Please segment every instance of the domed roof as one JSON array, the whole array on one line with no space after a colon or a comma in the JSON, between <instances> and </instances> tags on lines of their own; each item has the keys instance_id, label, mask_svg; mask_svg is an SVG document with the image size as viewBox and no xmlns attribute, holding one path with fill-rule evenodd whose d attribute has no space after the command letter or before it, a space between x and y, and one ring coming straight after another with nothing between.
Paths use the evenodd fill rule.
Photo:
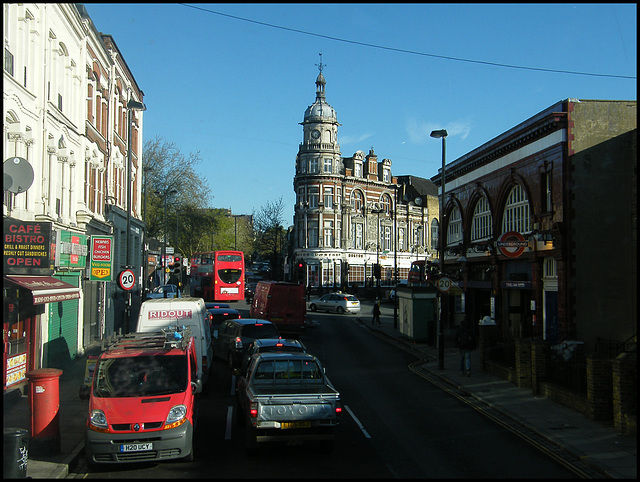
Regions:
<instances>
[{"instance_id":1,"label":"domed roof","mask_svg":"<svg viewBox=\"0 0 640 482\"><path fill-rule=\"evenodd\" d=\"M314 103L306 109L304 116L304 121L326 121L337 122L337 116L335 110L326 102L324 90L326 82L322 72L320 72L315 82L317 87L316 95L316 99Z\"/></svg>"}]
</instances>

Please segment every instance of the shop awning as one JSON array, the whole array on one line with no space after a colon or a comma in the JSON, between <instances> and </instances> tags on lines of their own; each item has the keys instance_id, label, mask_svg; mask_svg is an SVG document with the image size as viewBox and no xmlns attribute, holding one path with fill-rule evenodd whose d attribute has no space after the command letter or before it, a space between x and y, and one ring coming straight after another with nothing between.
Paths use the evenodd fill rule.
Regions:
<instances>
[{"instance_id":1,"label":"shop awning","mask_svg":"<svg viewBox=\"0 0 640 482\"><path fill-rule=\"evenodd\" d=\"M33 296L33 304L42 304L61 301L71 300L80 298L80 288L52 277L42 276L34 276L12 275L4 277L9 281L31 291Z\"/></svg>"}]
</instances>

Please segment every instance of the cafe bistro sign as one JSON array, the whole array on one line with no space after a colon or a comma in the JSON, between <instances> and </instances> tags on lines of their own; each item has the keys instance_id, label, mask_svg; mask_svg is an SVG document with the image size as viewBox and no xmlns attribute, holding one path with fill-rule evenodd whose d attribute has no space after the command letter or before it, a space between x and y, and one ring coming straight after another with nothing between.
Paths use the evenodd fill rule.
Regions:
<instances>
[{"instance_id":1,"label":"cafe bistro sign","mask_svg":"<svg viewBox=\"0 0 640 482\"><path fill-rule=\"evenodd\" d=\"M16 274L51 275L53 271L53 262L51 258L52 228L51 222L33 222L14 219L6 217L3 223L3 270L5 274Z\"/></svg>"}]
</instances>

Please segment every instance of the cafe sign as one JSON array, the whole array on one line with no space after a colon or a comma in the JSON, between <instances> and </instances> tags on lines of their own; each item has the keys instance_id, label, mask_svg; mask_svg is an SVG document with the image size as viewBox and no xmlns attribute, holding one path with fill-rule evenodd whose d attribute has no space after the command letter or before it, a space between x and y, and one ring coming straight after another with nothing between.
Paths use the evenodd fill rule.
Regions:
<instances>
[{"instance_id":1,"label":"cafe sign","mask_svg":"<svg viewBox=\"0 0 640 482\"><path fill-rule=\"evenodd\" d=\"M101 235L91 236L90 278L89 276L90 281L113 281L113 266L114 262L113 255L113 236Z\"/></svg>"},{"instance_id":2,"label":"cafe sign","mask_svg":"<svg viewBox=\"0 0 640 482\"><path fill-rule=\"evenodd\" d=\"M51 275L53 271L53 263L51 258L52 240L52 226L50 222L33 222L14 219L6 217L3 223L3 270L5 274L44 275Z\"/></svg>"}]
</instances>

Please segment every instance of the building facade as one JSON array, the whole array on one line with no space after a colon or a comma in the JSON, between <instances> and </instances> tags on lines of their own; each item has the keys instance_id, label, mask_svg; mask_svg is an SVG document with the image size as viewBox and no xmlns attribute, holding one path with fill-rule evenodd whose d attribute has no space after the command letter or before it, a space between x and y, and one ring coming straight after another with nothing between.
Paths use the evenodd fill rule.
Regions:
<instances>
[{"instance_id":1,"label":"building facade","mask_svg":"<svg viewBox=\"0 0 640 482\"><path fill-rule=\"evenodd\" d=\"M488 317L497 325L499 338L504 344L519 338L546 339L552 346L568 340L582 342L587 353L596 351L599 343L611 341L620 344L637 333L637 286L635 212L637 161L636 102L568 99L557 103L469 153L445 166L445 273L457 281L463 293L450 299L449 311L454 314L454 323L465 316L475 323ZM441 191L441 173L431 179Z\"/></svg>"},{"instance_id":2,"label":"building facade","mask_svg":"<svg viewBox=\"0 0 640 482\"><path fill-rule=\"evenodd\" d=\"M292 276L312 288L329 289L350 289L375 285L376 265L380 266L380 286L390 288L394 282L394 268L398 268L398 279L406 279L412 260L419 258L437 258L433 236L433 229L437 238L438 201L435 185L428 180L405 175L401 183L392 174L390 158L379 160L372 147L366 156L363 151L357 151L350 157L342 157L338 140L338 124L336 112L327 102L325 92L326 81L320 64L316 84L316 101L306 109L302 123L303 139L298 151L293 185L296 196L290 265ZM296 271L302 263L302 273Z\"/></svg>"},{"instance_id":3,"label":"building facade","mask_svg":"<svg viewBox=\"0 0 640 482\"><path fill-rule=\"evenodd\" d=\"M142 104L143 94L112 38L98 32L81 4L17 4L3 4L5 42L3 80L5 174L15 167L9 188L5 179L3 203L4 231L4 360L5 388L23 383L26 370L44 367L60 367L83 351L83 347L123 327L122 310L125 294L116 284L117 273L124 268L127 260L136 274L140 273L143 226L140 220L141 193L142 112L130 107ZM92 236L106 236L111 249L109 273L91 270ZM21 238L12 235L34 231L42 233L41 237ZM19 187L13 180L22 180L25 174L33 180ZM47 296L42 296L42 288L48 283ZM126 238L128 224L131 236ZM138 294L138 284L132 290Z\"/></svg>"}]
</instances>

